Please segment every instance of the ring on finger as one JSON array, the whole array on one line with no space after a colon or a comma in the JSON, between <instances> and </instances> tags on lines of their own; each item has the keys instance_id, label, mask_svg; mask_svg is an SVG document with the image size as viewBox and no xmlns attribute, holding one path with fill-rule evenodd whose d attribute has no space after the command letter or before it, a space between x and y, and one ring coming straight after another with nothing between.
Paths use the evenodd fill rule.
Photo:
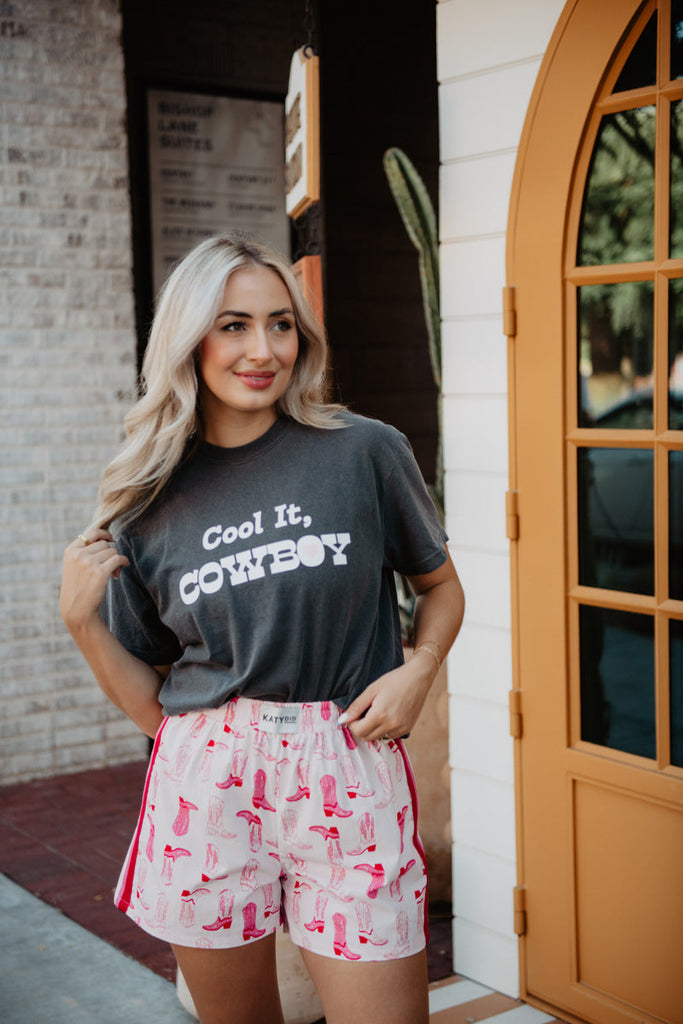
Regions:
<instances>
[{"instance_id":1,"label":"ring on finger","mask_svg":"<svg viewBox=\"0 0 683 1024\"><path fill-rule=\"evenodd\" d=\"M82 540L85 546L88 546L91 542L91 540L86 537L82 532L81 534L79 534L77 539L78 539Z\"/></svg>"}]
</instances>

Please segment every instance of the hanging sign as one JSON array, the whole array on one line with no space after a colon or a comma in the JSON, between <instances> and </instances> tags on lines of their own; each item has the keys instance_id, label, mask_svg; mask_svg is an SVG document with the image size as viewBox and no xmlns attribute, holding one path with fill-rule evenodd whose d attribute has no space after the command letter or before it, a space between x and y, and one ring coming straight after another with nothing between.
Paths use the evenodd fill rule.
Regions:
<instances>
[{"instance_id":1,"label":"hanging sign","mask_svg":"<svg viewBox=\"0 0 683 1024\"><path fill-rule=\"evenodd\" d=\"M147 92L153 288L156 294L175 262L204 237L223 231L242 230L274 246L286 256L289 252L289 227L284 200L284 170L282 165L283 127L283 103L267 101L151 89Z\"/></svg>"},{"instance_id":2,"label":"hanging sign","mask_svg":"<svg viewBox=\"0 0 683 1024\"><path fill-rule=\"evenodd\" d=\"M323 293L322 282L322 264L320 255L305 255L292 265L292 270L302 293L320 324L324 325Z\"/></svg>"},{"instance_id":3,"label":"hanging sign","mask_svg":"<svg viewBox=\"0 0 683 1024\"><path fill-rule=\"evenodd\" d=\"M317 56L306 55L307 47L303 47L294 53L291 64L288 91L285 103L285 173L286 211L291 218L296 219L320 199L319 89L319 60Z\"/></svg>"}]
</instances>

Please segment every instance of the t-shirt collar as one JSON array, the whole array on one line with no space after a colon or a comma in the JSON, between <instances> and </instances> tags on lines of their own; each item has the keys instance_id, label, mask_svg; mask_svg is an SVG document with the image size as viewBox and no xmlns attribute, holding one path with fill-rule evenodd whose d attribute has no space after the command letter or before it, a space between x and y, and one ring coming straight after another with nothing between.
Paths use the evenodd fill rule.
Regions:
<instances>
[{"instance_id":1,"label":"t-shirt collar","mask_svg":"<svg viewBox=\"0 0 683 1024\"><path fill-rule=\"evenodd\" d=\"M244 445L233 447L225 447L212 444L206 441L201 442L197 451L197 455L202 458L216 463L236 465L251 462L279 443L286 431L288 424L286 419L279 417L266 432L254 440Z\"/></svg>"}]
</instances>

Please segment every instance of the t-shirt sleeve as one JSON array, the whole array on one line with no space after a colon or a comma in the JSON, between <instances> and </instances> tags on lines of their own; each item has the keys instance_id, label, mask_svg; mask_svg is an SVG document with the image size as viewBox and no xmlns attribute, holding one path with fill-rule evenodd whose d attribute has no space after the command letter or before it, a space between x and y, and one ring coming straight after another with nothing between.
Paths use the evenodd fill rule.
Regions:
<instances>
[{"instance_id":1,"label":"t-shirt sleeve","mask_svg":"<svg viewBox=\"0 0 683 1024\"><path fill-rule=\"evenodd\" d=\"M432 572L446 560L445 546L448 539L414 456L408 439L400 431L392 430L391 457L384 489L385 564L404 576L417 575Z\"/></svg>"},{"instance_id":2,"label":"t-shirt sleeve","mask_svg":"<svg viewBox=\"0 0 683 1024\"><path fill-rule=\"evenodd\" d=\"M100 612L105 624L129 652L149 664L156 665L168 665L176 661L182 652L177 636L160 620L158 609L151 595L141 580L136 569L131 550L124 537L120 536L116 541L117 549L129 558L130 565L123 568L118 579L110 579Z\"/></svg>"}]
</instances>

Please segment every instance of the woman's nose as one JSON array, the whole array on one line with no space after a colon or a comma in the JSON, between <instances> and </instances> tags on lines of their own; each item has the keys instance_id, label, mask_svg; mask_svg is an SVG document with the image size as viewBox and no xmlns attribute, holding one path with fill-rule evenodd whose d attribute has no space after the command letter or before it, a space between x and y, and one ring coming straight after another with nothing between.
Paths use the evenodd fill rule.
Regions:
<instances>
[{"instance_id":1,"label":"woman's nose","mask_svg":"<svg viewBox=\"0 0 683 1024\"><path fill-rule=\"evenodd\" d=\"M249 360L255 362L265 362L270 358L271 354L267 336L265 329L256 326L249 334L246 356Z\"/></svg>"}]
</instances>

